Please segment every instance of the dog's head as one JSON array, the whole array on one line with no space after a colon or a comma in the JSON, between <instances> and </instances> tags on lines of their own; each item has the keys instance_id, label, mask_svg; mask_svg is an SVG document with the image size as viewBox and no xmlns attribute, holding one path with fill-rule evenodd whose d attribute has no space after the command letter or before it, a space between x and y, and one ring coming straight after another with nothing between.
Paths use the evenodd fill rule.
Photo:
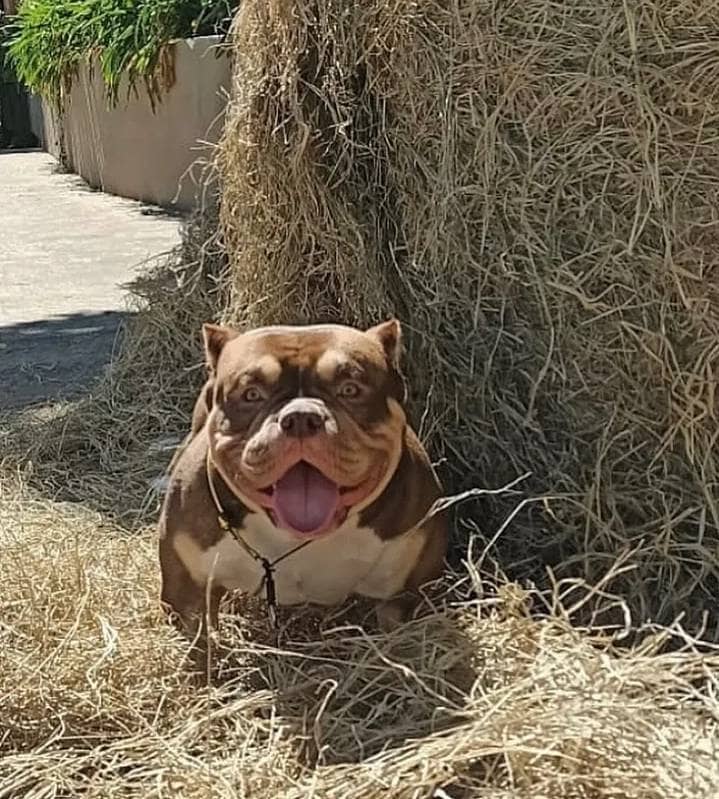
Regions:
<instances>
[{"instance_id":1,"label":"dog's head","mask_svg":"<svg viewBox=\"0 0 719 799\"><path fill-rule=\"evenodd\" d=\"M406 419L403 408L405 388L399 369L400 325L394 319L365 331L334 325L303 327L266 327L242 334L225 327L205 324L203 331L208 366L215 379L207 426L212 460L229 486L249 508L267 513L275 525L302 537L318 536L336 529L350 513L364 509L380 496L393 474L401 456Z\"/></svg>"}]
</instances>

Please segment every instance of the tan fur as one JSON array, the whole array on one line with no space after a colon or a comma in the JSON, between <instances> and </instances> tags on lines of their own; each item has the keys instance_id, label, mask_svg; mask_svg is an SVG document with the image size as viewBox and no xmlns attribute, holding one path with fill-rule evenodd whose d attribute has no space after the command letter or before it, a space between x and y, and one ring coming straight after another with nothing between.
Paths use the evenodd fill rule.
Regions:
<instances>
[{"instance_id":1,"label":"tan fur","mask_svg":"<svg viewBox=\"0 0 719 799\"><path fill-rule=\"evenodd\" d=\"M331 380L334 376L338 367L343 362L343 353L330 349L323 353L317 360L315 368L319 376L326 380Z\"/></svg>"},{"instance_id":2,"label":"tan fur","mask_svg":"<svg viewBox=\"0 0 719 799\"><path fill-rule=\"evenodd\" d=\"M268 355L258 359L256 367L261 374L265 383L269 385L275 383L279 380L282 370L280 362L273 355Z\"/></svg>"}]
</instances>

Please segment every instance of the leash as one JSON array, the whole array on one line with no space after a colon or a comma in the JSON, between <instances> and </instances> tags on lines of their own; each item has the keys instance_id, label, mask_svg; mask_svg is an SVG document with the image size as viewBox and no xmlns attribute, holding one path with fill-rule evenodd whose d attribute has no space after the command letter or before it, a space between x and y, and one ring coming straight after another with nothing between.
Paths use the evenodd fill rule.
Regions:
<instances>
[{"instance_id":1,"label":"leash","mask_svg":"<svg viewBox=\"0 0 719 799\"><path fill-rule=\"evenodd\" d=\"M276 587L274 575L276 566L295 553L312 543L312 539L301 543L277 558L271 561L247 543L238 529L230 521L217 493L210 469L213 464L209 447L208 448L206 463L206 476L211 496L218 513L217 519L221 529L231 534L234 539L263 569L263 576L257 589L252 595L256 596L264 588L268 614L272 627L276 630L278 626Z\"/></svg>"}]
</instances>

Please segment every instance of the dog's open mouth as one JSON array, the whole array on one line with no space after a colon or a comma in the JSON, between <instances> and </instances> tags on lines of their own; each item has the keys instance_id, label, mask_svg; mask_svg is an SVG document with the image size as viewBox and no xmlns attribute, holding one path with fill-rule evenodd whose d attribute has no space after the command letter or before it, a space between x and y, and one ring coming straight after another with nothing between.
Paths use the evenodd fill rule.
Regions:
<instances>
[{"instance_id":1,"label":"dog's open mouth","mask_svg":"<svg viewBox=\"0 0 719 799\"><path fill-rule=\"evenodd\" d=\"M300 461L293 466L270 488L263 492L268 498L268 510L278 526L303 536L317 535L327 531L342 521L347 512L342 502L343 491L338 484L326 477L319 469L304 461Z\"/></svg>"}]
</instances>

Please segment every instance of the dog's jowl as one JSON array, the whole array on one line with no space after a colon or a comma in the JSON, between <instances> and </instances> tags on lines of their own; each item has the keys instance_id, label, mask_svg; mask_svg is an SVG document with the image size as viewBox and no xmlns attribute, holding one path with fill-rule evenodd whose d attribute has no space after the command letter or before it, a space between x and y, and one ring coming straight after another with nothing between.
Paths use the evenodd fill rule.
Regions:
<instances>
[{"instance_id":1,"label":"dog's jowl","mask_svg":"<svg viewBox=\"0 0 719 799\"><path fill-rule=\"evenodd\" d=\"M269 327L242 333L210 324L203 327L209 378L197 401L189 437L174 460L160 523L160 554L163 602L190 635L200 632L204 617L214 623L220 599L226 591L264 592L271 606L315 603L334 606L353 594L378 599L378 619L385 629L399 623L413 607L419 587L440 574L446 547L446 521L443 515L426 516L442 490L424 450L408 423L403 408L405 387L399 370L400 326L393 319L364 332L343 326Z\"/></svg>"}]
</instances>

